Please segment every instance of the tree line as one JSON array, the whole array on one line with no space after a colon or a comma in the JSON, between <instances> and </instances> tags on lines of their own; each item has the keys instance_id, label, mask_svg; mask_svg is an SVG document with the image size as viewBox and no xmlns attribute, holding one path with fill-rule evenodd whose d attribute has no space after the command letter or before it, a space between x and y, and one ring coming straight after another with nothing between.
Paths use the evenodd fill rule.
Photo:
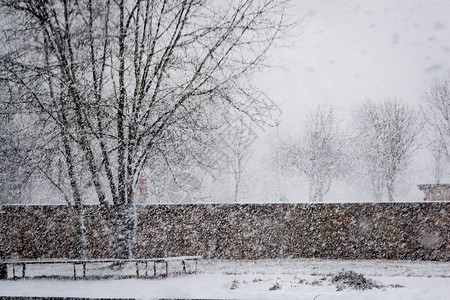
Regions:
<instances>
[{"instance_id":1,"label":"tree line","mask_svg":"<svg viewBox=\"0 0 450 300\"><path fill-rule=\"evenodd\" d=\"M308 114L301 136L284 138L276 148L273 163L286 174L290 172L303 175L309 181L309 201L314 202L321 202L329 191L333 181L340 178L351 177L365 178L369 183L375 200L380 201L386 196L389 201L393 201L399 180L404 176L416 151L421 147L428 149L434 158L433 173L435 183L440 183L442 179L449 181L445 176L450 164L450 103L449 80L443 80L434 84L425 94L424 103L420 110L415 110L405 102L394 98L379 102L367 101L355 110L349 124L345 128L337 120L333 109L329 107L319 107Z\"/></svg>"}]
</instances>

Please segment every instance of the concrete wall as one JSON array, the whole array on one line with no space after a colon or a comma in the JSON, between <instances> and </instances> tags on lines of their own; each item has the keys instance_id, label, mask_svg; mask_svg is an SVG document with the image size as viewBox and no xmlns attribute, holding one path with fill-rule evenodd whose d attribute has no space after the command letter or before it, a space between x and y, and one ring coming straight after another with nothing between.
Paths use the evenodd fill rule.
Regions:
<instances>
[{"instance_id":1,"label":"concrete wall","mask_svg":"<svg viewBox=\"0 0 450 300\"><path fill-rule=\"evenodd\" d=\"M138 206L138 257L156 257L186 255L201 255L206 258L249 259L303 257L354 259L377 259L450 260L450 242L449 217L450 203L429 203L281 204L172 205ZM72 214L66 206L4 206L0 218L0 255L5 258L40 258L73 257L75 244ZM96 207L87 207L86 220L90 257L109 257L108 230Z\"/></svg>"}]
</instances>

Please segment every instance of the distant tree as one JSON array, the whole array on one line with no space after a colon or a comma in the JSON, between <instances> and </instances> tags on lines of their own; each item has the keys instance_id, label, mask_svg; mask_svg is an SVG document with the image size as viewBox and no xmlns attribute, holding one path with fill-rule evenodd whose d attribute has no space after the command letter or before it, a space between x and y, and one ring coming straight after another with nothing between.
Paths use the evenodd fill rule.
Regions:
<instances>
[{"instance_id":1,"label":"distant tree","mask_svg":"<svg viewBox=\"0 0 450 300\"><path fill-rule=\"evenodd\" d=\"M181 1L96 1L86 0L20 1L0 0L1 33L0 68L0 80L13 88L17 112L28 114L41 138L40 143L49 150L48 169L44 174L72 203L79 220L77 227L82 229L83 205L86 201L84 191L91 186L110 230L114 255L119 258L132 256L135 251L136 210L135 205L136 182L142 170L152 165L153 160L162 159L169 164L195 156L196 161L210 160L211 156L203 155L216 147L217 130L231 114L263 123L266 113L264 100L259 98L249 80L251 74L260 68L268 50L286 29L284 1L233 1L225 3L211 3L191 0ZM62 172L62 180L57 182L55 168Z\"/></svg>"},{"instance_id":2,"label":"distant tree","mask_svg":"<svg viewBox=\"0 0 450 300\"><path fill-rule=\"evenodd\" d=\"M255 128L252 128L252 123L243 119L237 119L232 122L223 128L227 131L226 141L227 145L224 149L224 154L225 161L229 168L227 168L232 175L234 180L234 196L233 198L234 202L238 202L240 192L242 183L242 176L250 157L250 146L256 138Z\"/></svg>"},{"instance_id":3,"label":"distant tree","mask_svg":"<svg viewBox=\"0 0 450 300\"><path fill-rule=\"evenodd\" d=\"M426 121L426 131L428 139L429 148L434 158L434 164L433 173L436 183L440 183L443 175L450 162L450 92L449 79L435 83L425 95L425 102L424 113Z\"/></svg>"},{"instance_id":4,"label":"distant tree","mask_svg":"<svg viewBox=\"0 0 450 300\"><path fill-rule=\"evenodd\" d=\"M309 200L312 202L322 202L325 195L329 192L333 180L345 174L346 166L346 156L344 151L345 141L344 135L340 128L338 123L331 108L318 107L317 109L308 114L306 121L304 125L302 138L297 141L286 141L279 147L280 155L279 161L282 161L282 168L292 169L306 176L309 182Z\"/></svg>"},{"instance_id":5,"label":"distant tree","mask_svg":"<svg viewBox=\"0 0 450 300\"><path fill-rule=\"evenodd\" d=\"M422 123L418 114L411 107L395 99L377 103L368 101L359 108L356 113L354 123L357 135L355 140L359 157L362 161L364 170L369 176L373 191L376 200L381 200L384 188L386 189L389 201L393 201L397 182L401 174L409 165L411 156L416 148L415 146L416 138L422 127Z\"/></svg>"},{"instance_id":6,"label":"distant tree","mask_svg":"<svg viewBox=\"0 0 450 300\"><path fill-rule=\"evenodd\" d=\"M324 196L329 192L332 181L343 174L345 165L344 144L344 139L338 123L331 108L323 108L319 107L308 115L305 126L301 159L303 170L310 183L310 188L309 195L310 201L323 201Z\"/></svg>"}]
</instances>

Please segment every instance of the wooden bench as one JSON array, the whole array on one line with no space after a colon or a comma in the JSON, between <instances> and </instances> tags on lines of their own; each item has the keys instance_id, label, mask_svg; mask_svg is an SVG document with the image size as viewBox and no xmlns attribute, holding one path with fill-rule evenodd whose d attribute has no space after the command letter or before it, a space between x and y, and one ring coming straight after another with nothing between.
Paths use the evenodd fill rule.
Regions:
<instances>
[{"instance_id":1,"label":"wooden bench","mask_svg":"<svg viewBox=\"0 0 450 300\"><path fill-rule=\"evenodd\" d=\"M183 256L181 257L154 258L150 259L50 259L28 260L4 260L3 263L12 267L12 277L14 281L17 278L16 273L16 267L21 266L22 272L21 277L25 279L26 267L28 265L60 264L73 264L73 279L76 280L77 278L76 265L82 265L83 269L83 277L86 277L86 265L94 263L114 263L118 264L129 263L135 263L136 271L136 278L140 278L139 268L139 264L145 264L145 277L148 277L148 263L153 264L153 276L155 277L158 275L156 266L160 263L165 263L165 273L161 276L168 276L169 272L169 262L179 261L182 265L183 273L187 274L186 265L187 260L195 262L195 270L191 273L197 273L198 260L203 258L200 256Z\"/></svg>"}]
</instances>

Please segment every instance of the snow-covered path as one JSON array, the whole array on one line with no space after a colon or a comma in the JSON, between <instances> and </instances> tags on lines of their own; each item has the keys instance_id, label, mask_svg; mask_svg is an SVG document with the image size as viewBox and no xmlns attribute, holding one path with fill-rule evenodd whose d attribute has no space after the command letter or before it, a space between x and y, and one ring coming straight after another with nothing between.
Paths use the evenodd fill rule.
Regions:
<instances>
[{"instance_id":1,"label":"snow-covered path","mask_svg":"<svg viewBox=\"0 0 450 300\"><path fill-rule=\"evenodd\" d=\"M76 281L70 280L33 279L0 281L0 296L45 296L107 298L139 298L144 299L167 298L236 299L396 299L450 299L450 262L370 261L348 261L305 259L285 260L234 261L204 260L199 266L200 272L195 275L180 276L163 279L137 279ZM330 277L343 269L358 272L376 281L384 288L361 291L346 289L338 292ZM268 290L277 284L282 288L276 290Z\"/></svg>"}]
</instances>

